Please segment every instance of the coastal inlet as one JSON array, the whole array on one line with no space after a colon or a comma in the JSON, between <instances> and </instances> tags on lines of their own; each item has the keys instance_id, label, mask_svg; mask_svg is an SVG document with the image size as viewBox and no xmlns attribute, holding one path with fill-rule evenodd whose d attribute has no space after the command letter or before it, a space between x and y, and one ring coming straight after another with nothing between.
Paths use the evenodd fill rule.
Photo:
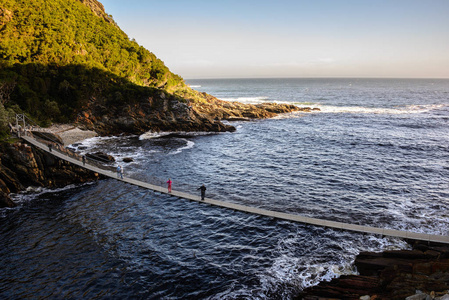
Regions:
<instances>
[{"instance_id":1,"label":"coastal inlet","mask_svg":"<svg viewBox=\"0 0 449 300\"><path fill-rule=\"evenodd\" d=\"M241 81L209 80L194 82L201 90L221 98L236 99L252 96L252 101L291 101L295 104L321 108L320 112L287 114L273 119L231 123L237 130L233 133L210 133L93 138L82 142L80 153L102 151L117 158L132 157L134 162L124 165L125 175L145 181L154 177L173 181L173 189L195 190L204 182L209 196L220 200L313 217L371 226L447 235L448 225L449 127L449 81L387 80L292 80L245 80ZM0 240L4 246L0 251L0 292L3 297L78 297L169 299L291 299L305 288L342 275L355 273L352 263L359 252L409 248L405 241L298 224L221 209L163 195L111 180L101 180L96 183L57 190L39 190L15 195L20 207L1 211Z\"/></svg>"}]
</instances>

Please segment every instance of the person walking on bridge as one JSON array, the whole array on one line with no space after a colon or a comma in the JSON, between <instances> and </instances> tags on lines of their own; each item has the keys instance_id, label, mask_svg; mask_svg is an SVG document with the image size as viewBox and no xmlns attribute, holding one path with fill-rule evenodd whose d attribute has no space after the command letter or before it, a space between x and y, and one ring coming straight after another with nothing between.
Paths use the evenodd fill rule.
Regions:
<instances>
[{"instance_id":1,"label":"person walking on bridge","mask_svg":"<svg viewBox=\"0 0 449 300\"><path fill-rule=\"evenodd\" d=\"M167 182L168 186L168 192L171 193L172 191L172 182L170 178Z\"/></svg>"},{"instance_id":2,"label":"person walking on bridge","mask_svg":"<svg viewBox=\"0 0 449 300\"><path fill-rule=\"evenodd\" d=\"M204 201L205 199L205 194L206 188L204 184L202 186L197 189L197 190L201 190L201 200Z\"/></svg>"},{"instance_id":3,"label":"person walking on bridge","mask_svg":"<svg viewBox=\"0 0 449 300\"><path fill-rule=\"evenodd\" d=\"M117 171L117 178L119 178L123 179L123 170L121 166L119 165L118 164Z\"/></svg>"}]
</instances>

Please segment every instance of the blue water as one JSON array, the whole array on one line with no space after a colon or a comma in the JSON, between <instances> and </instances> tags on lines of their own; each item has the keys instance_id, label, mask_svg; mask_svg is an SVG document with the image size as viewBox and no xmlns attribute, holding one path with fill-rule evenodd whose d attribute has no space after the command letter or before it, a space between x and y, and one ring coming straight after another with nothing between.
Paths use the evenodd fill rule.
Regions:
<instances>
[{"instance_id":1,"label":"blue water","mask_svg":"<svg viewBox=\"0 0 449 300\"><path fill-rule=\"evenodd\" d=\"M195 193L201 184L206 184L208 196L221 200L313 217L365 225L447 235L449 228L449 80L347 79L234 79L230 80L188 80L195 90L209 93L221 99L251 103L273 101L320 108L320 112L286 114L273 119L233 123L237 132L216 134L203 133L174 135L155 134L127 137L96 138L84 141L79 151L105 151L119 159L131 156L135 161L124 166L126 176L163 184L171 177L173 188ZM17 208L0 211L0 240L3 246L0 252L0 298L48 298L153 299L290 299L305 287L345 274L356 273L351 264L359 251L408 248L403 240L340 231L270 219L213 207L163 195L111 180L103 180L96 183L57 190L32 190L14 197L21 205Z\"/></svg>"}]
</instances>

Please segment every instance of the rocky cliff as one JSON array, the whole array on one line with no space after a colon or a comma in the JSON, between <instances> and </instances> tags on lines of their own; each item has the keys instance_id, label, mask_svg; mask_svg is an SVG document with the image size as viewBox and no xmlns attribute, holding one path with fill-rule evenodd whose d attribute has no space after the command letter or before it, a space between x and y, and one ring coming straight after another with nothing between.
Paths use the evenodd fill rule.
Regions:
<instances>
[{"instance_id":1,"label":"rocky cliff","mask_svg":"<svg viewBox=\"0 0 449 300\"><path fill-rule=\"evenodd\" d=\"M230 102L221 100L206 93L198 93L203 97L204 101L196 102L193 105L194 109L199 112L216 120L239 120L241 119L246 120L255 119L272 118L279 114L301 111L304 112L319 111L319 108L303 107L299 107L292 104L278 104L274 103L250 104L245 104L238 102Z\"/></svg>"},{"instance_id":2,"label":"rocky cliff","mask_svg":"<svg viewBox=\"0 0 449 300\"><path fill-rule=\"evenodd\" d=\"M187 99L180 99L176 96L160 90L136 98L131 102L118 102L113 105L107 99L93 98L81 110L76 121L78 125L90 130L94 130L101 135L114 135L123 133L136 134L141 134L148 131L211 131L216 132L235 131L234 126L222 124L221 120L245 120L267 118L273 117L281 113L286 113L298 111L311 112L313 108L300 108L295 105L267 103L255 105L223 101L205 93L202 93L203 101L195 101Z\"/></svg>"},{"instance_id":3,"label":"rocky cliff","mask_svg":"<svg viewBox=\"0 0 449 300\"><path fill-rule=\"evenodd\" d=\"M0 144L0 207L11 207L16 206L9 197L9 193L16 193L21 191L30 186L45 187L62 187L74 183L82 183L99 179L99 175L58 159L51 155L39 149L30 146L19 141L10 144L6 143Z\"/></svg>"},{"instance_id":4,"label":"rocky cliff","mask_svg":"<svg viewBox=\"0 0 449 300\"><path fill-rule=\"evenodd\" d=\"M25 113L39 124L64 123L77 123L102 135L125 133L139 134L148 131L232 131L236 129L220 122L225 119L231 120L274 117L277 113L295 111L300 109L290 105L249 105L221 101L210 95L192 90L179 75L172 73L165 64L152 53L127 36L106 12L102 4L96 0L36 0L30 1L4 0L0 8L0 95L6 110L18 113Z\"/></svg>"},{"instance_id":5,"label":"rocky cliff","mask_svg":"<svg viewBox=\"0 0 449 300\"><path fill-rule=\"evenodd\" d=\"M188 100L180 99L173 95L160 90L141 96L130 103L118 102L111 106L108 100L99 98L92 98L87 105L82 108L77 118L76 123L87 129L95 131L101 135L112 135L124 133L133 134L141 134L148 131L212 131L216 132L233 131L236 129L232 126L226 125L206 114L201 113L192 107Z\"/></svg>"}]
</instances>

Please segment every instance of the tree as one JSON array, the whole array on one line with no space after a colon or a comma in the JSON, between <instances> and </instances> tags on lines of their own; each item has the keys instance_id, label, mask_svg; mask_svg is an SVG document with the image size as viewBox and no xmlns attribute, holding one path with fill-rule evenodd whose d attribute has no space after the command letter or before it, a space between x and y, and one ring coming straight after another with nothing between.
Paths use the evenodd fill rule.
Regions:
<instances>
[{"instance_id":1,"label":"tree","mask_svg":"<svg viewBox=\"0 0 449 300\"><path fill-rule=\"evenodd\" d=\"M0 136L4 136L8 134L8 114L4 107L4 106L1 102L0 104Z\"/></svg>"},{"instance_id":2,"label":"tree","mask_svg":"<svg viewBox=\"0 0 449 300\"><path fill-rule=\"evenodd\" d=\"M8 102L9 102L11 93L12 93L15 87L16 83L15 81L4 81L0 82L0 101L2 105L2 106Z\"/></svg>"}]
</instances>

